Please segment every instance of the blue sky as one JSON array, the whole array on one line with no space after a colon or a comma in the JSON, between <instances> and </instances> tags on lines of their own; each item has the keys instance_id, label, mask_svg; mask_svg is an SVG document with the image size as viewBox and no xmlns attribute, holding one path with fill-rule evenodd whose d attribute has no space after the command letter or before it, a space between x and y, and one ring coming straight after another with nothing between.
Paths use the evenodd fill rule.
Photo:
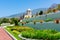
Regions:
<instances>
[{"instance_id":1,"label":"blue sky","mask_svg":"<svg viewBox=\"0 0 60 40\"><path fill-rule=\"evenodd\" d=\"M33 10L33 9L42 8L46 8L50 7L53 3L55 3L59 4L60 2L60 0L0 0L0 17L8 16L11 15L15 14L26 11L29 7L30 8Z\"/></svg>"}]
</instances>

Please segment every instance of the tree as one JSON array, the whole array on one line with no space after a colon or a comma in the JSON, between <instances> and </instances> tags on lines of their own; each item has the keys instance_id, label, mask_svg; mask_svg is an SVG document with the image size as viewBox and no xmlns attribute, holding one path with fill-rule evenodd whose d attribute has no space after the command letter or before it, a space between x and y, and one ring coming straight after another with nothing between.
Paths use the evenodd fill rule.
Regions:
<instances>
[{"instance_id":1,"label":"tree","mask_svg":"<svg viewBox=\"0 0 60 40\"><path fill-rule=\"evenodd\" d=\"M16 20L14 20L15 25L18 25L18 21Z\"/></svg>"},{"instance_id":2,"label":"tree","mask_svg":"<svg viewBox=\"0 0 60 40\"><path fill-rule=\"evenodd\" d=\"M9 23L9 19L7 18L3 18L1 22L4 23Z\"/></svg>"},{"instance_id":3,"label":"tree","mask_svg":"<svg viewBox=\"0 0 60 40\"><path fill-rule=\"evenodd\" d=\"M18 25L18 18L11 18L11 23L15 23L13 24Z\"/></svg>"},{"instance_id":4,"label":"tree","mask_svg":"<svg viewBox=\"0 0 60 40\"><path fill-rule=\"evenodd\" d=\"M57 18L56 23L57 24L59 24L59 20Z\"/></svg>"},{"instance_id":5,"label":"tree","mask_svg":"<svg viewBox=\"0 0 60 40\"><path fill-rule=\"evenodd\" d=\"M9 20L11 20L10 23L13 24L14 24L14 20L16 19L12 18Z\"/></svg>"},{"instance_id":6,"label":"tree","mask_svg":"<svg viewBox=\"0 0 60 40\"><path fill-rule=\"evenodd\" d=\"M40 10L39 15L42 15L43 13L43 11L41 11Z\"/></svg>"},{"instance_id":7,"label":"tree","mask_svg":"<svg viewBox=\"0 0 60 40\"><path fill-rule=\"evenodd\" d=\"M40 23L43 23L45 21L41 20L40 19Z\"/></svg>"},{"instance_id":8,"label":"tree","mask_svg":"<svg viewBox=\"0 0 60 40\"><path fill-rule=\"evenodd\" d=\"M0 23L1 25L1 20Z\"/></svg>"},{"instance_id":9,"label":"tree","mask_svg":"<svg viewBox=\"0 0 60 40\"><path fill-rule=\"evenodd\" d=\"M33 21L34 25L36 24L36 21Z\"/></svg>"},{"instance_id":10,"label":"tree","mask_svg":"<svg viewBox=\"0 0 60 40\"><path fill-rule=\"evenodd\" d=\"M57 12L57 9L53 9L53 12Z\"/></svg>"}]
</instances>

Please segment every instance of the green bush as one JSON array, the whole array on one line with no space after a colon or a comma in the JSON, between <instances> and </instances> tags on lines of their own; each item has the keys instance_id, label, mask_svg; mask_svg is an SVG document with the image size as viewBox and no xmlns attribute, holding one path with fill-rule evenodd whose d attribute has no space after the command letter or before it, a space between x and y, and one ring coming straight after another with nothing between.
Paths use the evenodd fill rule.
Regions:
<instances>
[{"instance_id":1,"label":"green bush","mask_svg":"<svg viewBox=\"0 0 60 40\"><path fill-rule=\"evenodd\" d=\"M41 30L43 31L39 30L34 30L36 31L28 31L22 32L22 36L26 38L39 39L45 39L43 40L47 39L45 40L51 40L60 39L60 33L59 33L54 30Z\"/></svg>"},{"instance_id":2,"label":"green bush","mask_svg":"<svg viewBox=\"0 0 60 40\"><path fill-rule=\"evenodd\" d=\"M48 29L50 30L46 30L42 31L47 33L54 34L58 32L56 30L52 30Z\"/></svg>"},{"instance_id":3,"label":"green bush","mask_svg":"<svg viewBox=\"0 0 60 40\"><path fill-rule=\"evenodd\" d=\"M46 22L53 21L53 19L52 18L48 18L44 21Z\"/></svg>"},{"instance_id":4,"label":"green bush","mask_svg":"<svg viewBox=\"0 0 60 40\"><path fill-rule=\"evenodd\" d=\"M36 21L33 21L34 25L36 24Z\"/></svg>"},{"instance_id":5,"label":"green bush","mask_svg":"<svg viewBox=\"0 0 60 40\"><path fill-rule=\"evenodd\" d=\"M26 23L29 23L29 21L26 21Z\"/></svg>"},{"instance_id":6,"label":"green bush","mask_svg":"<svg viewBox=\"0 0 60 40\"><path fill-rule=\"evenodd\" d=\"M28 38L32 37L31 36L31 34L27 32L22 33L22 36Z\"/></svg>"},{"instance_id":7,"label":"green bush","mask_svg":"<svg viewBox=\"0 0 60 40\"><path fill-rule=\"evenodd\" d=\"M48 37L46 37L50 40L55 40L56 39L54 35L55 34L48 34Z\"/></svg>"},{"instance_id":8,"label":"green bush","mask_svg":"<svg viewBox=\"0 0 60 40\"><path fill-rule=\"evenodd\" d=\"M60 39L60 32L59 32L55 34L56 39Z\"/></svg>"},{"instance_id":9,"label":"green bush","mask_svg":"<svg viewBox=\"0 0 60 40\"><path fill-rule=\"evenodd\" d=\"M21 32L24 31L28 31L33 30L31 31L35 30L33 28L25 27L26 26L22 27L16 27L18 26L10 28L12 32L14 30Z\"/></svg>"}]
</instances>

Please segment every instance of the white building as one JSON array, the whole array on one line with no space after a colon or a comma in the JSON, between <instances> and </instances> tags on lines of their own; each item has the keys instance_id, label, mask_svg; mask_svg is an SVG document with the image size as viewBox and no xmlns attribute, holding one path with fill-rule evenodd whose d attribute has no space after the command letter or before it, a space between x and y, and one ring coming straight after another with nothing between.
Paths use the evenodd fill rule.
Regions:
<instances>
[{"instance_id":1,"label":"white building","mask_svg":"<svg viewBox=\"0 0 60 40\"><path fill-rule=\"evenodd\" d=\"M30 10L29 8L26 12L26 16L25 14L24 18L31 18L32 16L31 8Z\"/></svg>"}]
</instances>

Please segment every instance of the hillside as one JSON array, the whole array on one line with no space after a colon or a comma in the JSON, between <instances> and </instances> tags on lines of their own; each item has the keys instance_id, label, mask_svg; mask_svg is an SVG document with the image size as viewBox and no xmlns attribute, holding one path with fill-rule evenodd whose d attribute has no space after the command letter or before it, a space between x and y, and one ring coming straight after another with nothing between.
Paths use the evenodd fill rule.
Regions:
<instances>
[{"instance_id":1,"label":"hillside","mask_svg":"<svg viewBox=\"0 0 60 40\"><path fill-rule=\"evenodd\" d=\"M46 20L48 18L56 19L60 19L60 12L56 12L58 13L50 13L46 15L41 15L40 17L40 15L35 17L29 18L28 21L40 20ZM26 22L28 20L26 19L22 20Z\"/></svg>"},{"instance_id":2,"label":"hillside","mask_svg":"<svg viewBox=\"0 0 60 40\"><path fill-rule=\"evenodd\" d=\"M24 12L20 13L14 14L6 17L9 17L7 18L15 17L19 17L23 15L24 14L26 13ZM40 11L41 10L45 11L46 10L48 9L46 8L40 8L32 10L32 14L34 14Z\"/></svg>"}]
</instances>

